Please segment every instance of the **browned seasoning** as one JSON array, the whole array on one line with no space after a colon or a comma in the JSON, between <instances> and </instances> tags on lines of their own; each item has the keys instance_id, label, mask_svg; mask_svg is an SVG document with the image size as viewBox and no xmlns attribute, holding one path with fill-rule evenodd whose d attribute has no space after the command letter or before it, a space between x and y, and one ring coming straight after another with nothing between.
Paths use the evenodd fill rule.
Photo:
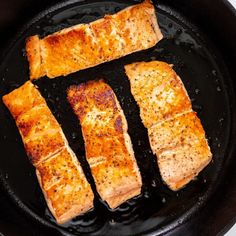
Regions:
<instances>
[{"instance_id":1,"label":"browned seasoning","mask_svg":"<svg viewBox=\"0 0 236 236\"><path fill-rule=\"evenodd\" d=\"M143 123L148 130L149 139L153 153L157 155L157 161L163 181L173 190L177 190L181 188L194 178L212 159L212 155L206 139L204 130L201 123L196 114L192 109L191 102L181 80L169 64L164 62L156 61L150 62L140 62L131 64L125 66L126 73L129 79L131 86L131 91L140 108L140 114Z\"/></svg>"},{"instance_id":2,"label":"browned seasoning","mask_svg":"<svg viewBox=\"0 0 236 236\"><path fill-rule=\"evenodd\" d=\"M65 75L109 61L116 59L134 52L146 49L152 47L162 39L163 37L158 25L154 7L150 0L145 1L127 8L113 15L107 15L103 18L87 24L80 24L62 30L53 34L49 35L42 39L37 35L29 37L26 43L26 50L29 63L30 73L30 79L34 80L46 75L50 78Z\"/></svg>"},{"instance_id":3,"label":"browned seasoning","mask_svg":"<svg viewBox=\"0 0 236 236\"><path fill-rule=\"evenodd\" d=\"M26 151L32 163L35 167L38 180L43 192L49 208L58 223L63 223L93 207L93 200L94 196L90 186L85 177L81 167L75 155L70 148L60 126L47 106L45 101L38 91L31 82L26 82L25 84L3 97L3 101L10 111L15 120L22 138Z\"/></svg>"},{"instance_id":4,"label":"browned seasoning","mask_svg":"<svg viewBox=\"0 0 236 236\"><path fill-rule=\"evenodd\" d=\"M91 169L92 174L94 178L97 190L103 200L105 200L111 208L115 208L126 200L139 194L141 190L141 178L134 155L130 138L127 132L127 124L123 112L115 95L111 88L102 80L97 81L93 81L76 86L71 86L68 90L67 96L69 102L80 121L85 142L86 156Z\"/></svg>"}]
</instances>

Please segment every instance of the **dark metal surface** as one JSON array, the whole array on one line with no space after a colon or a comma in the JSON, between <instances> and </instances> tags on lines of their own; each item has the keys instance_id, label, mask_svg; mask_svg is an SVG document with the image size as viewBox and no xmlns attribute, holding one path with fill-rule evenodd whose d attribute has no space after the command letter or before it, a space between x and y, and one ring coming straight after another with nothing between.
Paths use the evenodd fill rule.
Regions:
<instances>
[{"instance_id":1,"label":"dark metal surface","mask_svg":"<svg viewBox=\"0 0 236 236\"><path fill-rule=\"evenodd\" d=\"M0 213L1 211L0 218L0 236L17 236L21 235L28 236L39 236L54 235L55 232L52 231L45 228L34 222L32 222L32 219L28 217L19 210L21 209L16 208L14 204L10 201L8 196L0 186Z\"/></svg>"},{"instance_id":2,"label":"dark metal surface","mask_svg":"<svg viewBox=\"0 0 236 236\"><path fill-rule=\"evenodd\" d=\"M229 191L231 186L235 186L233 169L235 165L233 146L235 139L235 100L233 92L235 88L234 74L236 49L234 43L236 38L234 30L230 30L232 19L236 19L235 15L226 3L220 1L211 6L211 13L206 11L212 1L194 1L190 3L178 0L157 6L160 25L165 37L157 46L149 50L133 54L124 58L61 78L50 80L44 78L36 83L56 117L61 124L72 148L76 153L79 159L83 164L84 148L79 125L65 99L65 90L71 84L77 84L85 81L102 77L109 83L114 90L124 110L129 126L129 132L133 143L136 156L144 182L143 192L142 196L129 201L114 211L110 211L100 200L96 198L94 210L60 227L56 225L47 208L40 189L37 183L33 168L27 159L21 140L14 123L10 115L1 102L0 109L1 118L0 137L1 156L0 161L0 169L5 190L21 211L30 218L42 225L56 229L63 234L93 233L101 235L108 234L137 234L150 233L155 235L163 233L178 235L204 235L204 231L213 236L232 220L236 210L228 207L233 201L235 194L234 189ZM151 155L146 131L140 120L137 107L130 93L128 80L124 74L123 65L136 61L155 59L166 61L175 65L175 69L181 77L188 91L193 103L193 107L199 114L209 139L214 156L214 161L200 174L199 178L177 193L173 193L162 184L155 161L155 157ZM37 33L42 36L73 24L90 21L100 17L107 13L112 13L136 1L118 1L74 1L63 3L45 11L23 29L22 34L18 34L10 49L6 53L0 65L1 96L19 86L28 79L28 67L24 50L24 43L25 37ZM225 10L223 14L225 25L215 18L220 7ZM224 216L216 219L208 212L226 212ZM35 236L38 232L46 233L37 228ZM189 23L189 18L198 28ZM174 11L175 7L181 14ZM187 16L187 20L181 16Z\"/></svg>"}]
</instances>

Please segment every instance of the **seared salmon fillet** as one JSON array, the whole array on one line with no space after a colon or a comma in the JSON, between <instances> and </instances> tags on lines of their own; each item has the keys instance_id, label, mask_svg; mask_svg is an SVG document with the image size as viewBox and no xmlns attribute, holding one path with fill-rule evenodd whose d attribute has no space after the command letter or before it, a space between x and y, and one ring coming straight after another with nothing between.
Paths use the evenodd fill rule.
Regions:
<instances>
[{"instance_id":1,"label":"seared salmon fillet","mask_svg":"<svg viewBox=\"0 0 236 236\"><path fill-rule=\"evenodd\" d=\"M29 63L30 75L31 80L37 79L45 75L50 78L65 75L109 61L116 59L134 52L150 48L163 38L163 37L158 25L154 7L149 0L143 2L124 9L113 15L107 15L103 18L87 24L80 24L64 29L53 34L49 35L42 39L37 35L29 37L26 43L26 50Z\"/></svg>"},{"instance_id":2,"label":"seared salmon fillet","mask_svg":"<svg viewBox=\"0 0 236 236\"><path fill-rule=\"evenodd\" d=\"M35 167L37 176L49 208L59 224L63 223L78 215L87 211L93 207L93 200L94 196L90 186L75 155L69 146L60 126L49 109L44 99L31 82L26 82L23 86L2 97L3 101L10 111L15 120L23 141L27 153L32 163Z\"/></svg>"},{"instance_id":3,"label":"seared salmon fillet","mask_svg":"<svg viewBox=\"0 0 236 236\"><path fill-rule=\"evenodd\" d=\"M140 114L143 123L148 130L149 140L153 153L157 155L157 161L163 181L173 190L177 190L181 188L193 179L212 159L212 154L208 145L202 125L195 112L192 111L191 102L180 78L175 72L170 65L164 62L156 61L150 62L139 62L124 66L131 85L131 91L140 108Z\"/></svg>"},{"instance_id":4,"label":"seared salmon fillet","mask_svg":"<svg viewBox=\"0 0 236 236\"><path fill-rule=\"evenodd\" d=\"M72 86L68 89L67 98L79 120L82 127L82 131L85 143L86 154L86 158L90 166L97 190L103 200L106 201L111 208L115 208L130 198L140 194L142 182L139 170L135 158L130 138L127 132L127 123L125 117L118 101L112 89L102 80L80 84L79 86Z\"/></svg>"}]
</instances>

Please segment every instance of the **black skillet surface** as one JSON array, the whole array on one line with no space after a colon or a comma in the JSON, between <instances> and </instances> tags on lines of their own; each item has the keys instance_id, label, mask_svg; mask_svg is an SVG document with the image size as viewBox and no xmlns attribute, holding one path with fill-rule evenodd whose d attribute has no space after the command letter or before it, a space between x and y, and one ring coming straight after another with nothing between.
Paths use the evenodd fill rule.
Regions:
<instances>
[{"instance_id":1,"label":"black skillet surface","mask_svg":"<svg viewBox=\"0 0 236 236\"><path fill-rule=\"evenodd\" d=\"M232 142L234 127L234 98L231 79L222 57L212 42L206 35L168 6L160 4L157 8L159 23L165 38L158 45L151 49L133 54L121 59L67 76L51 80L44 78L35 82L55 116L60 123L73 150L74 150L86 171L88 179L93 182L84 157L84 148L80 128L78 122L66 101L66 89L72 84L78 84L92 79L103 78L114 90L126 115L137 161L142 175L144 184L141 196L132 199L123 204L118 209L111 211L97 196L94 210L74 219L68 223L61 226L56 224L47 208L32 167L27 158L21 140L14 122L6 108L0 103L1 124L0 128L1 136L1 154L0 163L1 179L6 190L15 203L32 218L44 225L56 229L62 234L72 234L119 235L153 233L162 234L178 226L201 209L215 192L221 180L228 162L232 157ZM156 164L155 158L151 153L146 130L143 126L139 117L138 108L131 95L128 81L123 70L123 65L136 61L147 61L158 59L174 64L174 68L182 79L193 103L193 107L201 119L207 134L213 154L213 162L200 174L198 178L182 190L176 193L170 191L162 184ZM28 64L25 56L24 45L25 38L30 35L37 34L43 36L74 24L92 21L106 14L113 13L137 1L116 1L68 1L45 11L27 25L14 41L1 62L0 71L0 80L1 96L20 86L28 79Z\"/></svg>"}]
</instances>

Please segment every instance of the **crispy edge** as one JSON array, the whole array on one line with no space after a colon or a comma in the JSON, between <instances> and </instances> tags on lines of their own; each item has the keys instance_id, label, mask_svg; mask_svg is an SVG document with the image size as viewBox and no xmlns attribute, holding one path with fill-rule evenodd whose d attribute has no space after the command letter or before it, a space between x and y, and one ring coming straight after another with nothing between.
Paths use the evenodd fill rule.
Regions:
<instances>
[{"instance_id":1,"label":"crispy edge","mask_svg":"<svg viewBox=\"0 0 236 236\"><path fill-rule=\"evenodd\" d=\"M44 196L44 198L46 201L47 205L55 219L57 220L57 217L56 212L55 212L50 199L48 198L45 191L44 190L42 183L41 176L38 170L36 168L35 172L36 170L36 174L39 184Z\"/></svg>"},{"instance_id":2,"label":"crispy edge","mask_svg":"<svg viewBox=\"0 0 236 236\"><path fill-rule=\"evenodd\" d=\"M30 78L31 81L39 78L47 74L46 73L46 72L42 63L41 44L41 40L40 40L38 35L35 35L28 38L27 37L26 44L26 50L28 62L29 62Z\"/></svg>"},{"instance_id":3,"label":"crispy edge","mask_svg":"<svg viewBox=\"0 0 236 236\"><path fill-rule=\"evenodd\" d=\"M162 34L159 26L158 25L158 20L155 13L155 9L152 3L153 2L149 0L145 0L143 1L145 2L141 3L144 7L144 10L150 15L150 19L157 38L157 42L159 42L162 38L163 40L163 34Z\"/></svg>"}]
</instances>

